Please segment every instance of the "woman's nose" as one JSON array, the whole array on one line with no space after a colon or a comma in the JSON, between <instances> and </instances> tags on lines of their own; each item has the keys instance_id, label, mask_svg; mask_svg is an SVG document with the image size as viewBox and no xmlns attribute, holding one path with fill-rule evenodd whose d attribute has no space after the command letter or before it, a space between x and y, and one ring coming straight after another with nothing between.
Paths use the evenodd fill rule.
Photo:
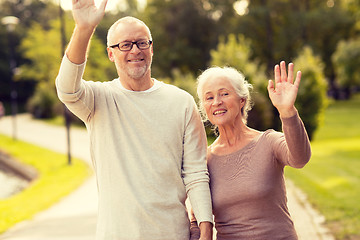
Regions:
<instances>
[{"instance_id":1,"label":"woman's nose","mask_svg":"<svg viewBox=\"0 0 360 240\"><path fill-rule=\"evenodd\" d=\"M222 104L222 101L220 97L215 97L214 100L213 104L216 106L218 106Z\"/></svg>"}]
</instances>

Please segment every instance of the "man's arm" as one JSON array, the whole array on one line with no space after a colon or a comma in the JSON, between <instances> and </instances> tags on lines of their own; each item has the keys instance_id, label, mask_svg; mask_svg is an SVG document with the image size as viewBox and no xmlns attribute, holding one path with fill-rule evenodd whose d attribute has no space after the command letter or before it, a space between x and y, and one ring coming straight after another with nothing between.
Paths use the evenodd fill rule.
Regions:
<instances>
[{"instance_id":1,"label":"man's arm","mask_svg":"<svg viewBox=\"0 0 360 240\"><path fill-rule=\"evenodd\" d=\"M56 87L59 99L78 117L85 122L89 117L94 107L94 100L93 93L90 88L82 84L82 76L84 72L87 51L91 37L97 26L104 14L107 0L103 0L99 8L95 7L94 0L72 0L72 11L76 26L69 44L66 50L66 55L63 59L56 81Z\"/></svg>"},{"instance_id":2,"label":"man's arm","mask_svg":"<svg viewBox=\"0 0 360 240\"><path fill-rule=\"evenodd\" d=\"M201 222L199 226L200 230L200 236L199 240L212 240L213 230L213 224L210 222Z\"/></svg>"},{"instance_id":3,"label":"man's arm","mask_svg":"<svg viewBox=\"0 0 360 240\"><path fill-rule=\"evenodd\" d=\"M100 21L104 16L107 0L103 0L98 9L95 5L94 0L72 0L72 11L76 26L75 27L72 37L66 50L66 54L69 60L73 63L77 64L81 64L85 62L86 58L87 51L91 37Z\"/></svg>"},{"instance_id":4,"label":"man's arm","mask_svg":"<svg viewBox=\"0 0 360 240\"><path fill-rule=\"evenodd\" d=\"M214 223L205 221L200 223L200 225L198 225L197 220L195 216L192 208L190 203L188 202L187 201L188 214L190 222L190 240L212 240L213 232L213 224Z\"/></svg>"},{"instance_id":5,"label":"man's arm","mask_svg":"<svg viewBox=\"0 0 360 240\"><path fill-rule=\"evenodd\" d=\"M199 225L200 233L200 239L203 240L212 239L212 223L213 219L212 214L212 207L211 196L209 186L209 177L206 162L206 154L207 146L206 135L200 115L197 109L195 101L191 97L191 107L189 110L184 139L183 170L183 179L192 209Z\"/></svg>"}]
</instances>

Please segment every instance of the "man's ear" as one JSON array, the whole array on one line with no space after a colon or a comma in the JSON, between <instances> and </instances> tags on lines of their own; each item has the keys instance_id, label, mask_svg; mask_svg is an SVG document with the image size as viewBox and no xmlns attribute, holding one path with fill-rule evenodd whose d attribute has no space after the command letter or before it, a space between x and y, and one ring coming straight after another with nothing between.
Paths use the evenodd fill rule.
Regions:
<instances>
[{"instance_id":1,"label":"man's ear","mask_svg":"<svg viewBox=\"0 0 360 240\"><path fill-rule=\"evenodd\" d=\"M109 60L112 62L114 62L115 61L114 56L114 54L111 48L109 47L107 47L107 51Z\"/></svg>"}]
</instances>

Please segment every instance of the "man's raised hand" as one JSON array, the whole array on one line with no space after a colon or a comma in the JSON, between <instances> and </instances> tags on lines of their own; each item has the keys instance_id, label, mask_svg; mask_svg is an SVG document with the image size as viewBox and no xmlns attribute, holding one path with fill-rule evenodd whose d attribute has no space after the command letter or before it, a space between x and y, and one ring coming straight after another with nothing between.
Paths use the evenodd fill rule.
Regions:
<instances>
[{"instance_id":1,"label":"man's raised hand","mask_svg":"<svg viewBox=\"0 0 360 240\"><path fill-rule=\"evenodd\" d=\"M72 0L72 10L74 19L77 26L77 27L82 28L95 28L100 22L104 15L107 2L107 0L102 0L102 1L99 7L96 6L94 0Z\"/></svg>"}]
</instances>

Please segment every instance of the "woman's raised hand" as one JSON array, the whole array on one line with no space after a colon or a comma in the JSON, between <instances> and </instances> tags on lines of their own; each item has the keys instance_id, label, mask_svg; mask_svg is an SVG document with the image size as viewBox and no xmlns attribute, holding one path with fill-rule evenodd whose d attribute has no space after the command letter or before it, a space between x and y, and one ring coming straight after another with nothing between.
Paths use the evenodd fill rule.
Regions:
<instances>
[{"instance_id":1,"label":"woman's raised hand","mask_svg":"<svg viewBox=\"0 0 360 240\"><path fill-rule=\"evenodd\" d=\"M301 73L299 70L296 75L295 81L293 81L294 77L294 64L290 63L288 66L288 75L286 69L286 65L283 60L280 64L275 66L274 69L275 85L273 80L269 80L268 87L268 93L273 105L276 107L279 112L281 117L290 117L296 114L296 109L294 105L297 95L299 86L301 79Z\"/></svg>"},{"instance_id":2,"label":"woman's raised hand","mask_svg":"<svg viewBox=\"0 0 360 240\"><path fill-rule=\"evenodd\" d=\"M96 7L94 0L72 0L72 10L74 19L77 26L77 27L84 28L95 28L100 22L104 15L107 2L107 0L102 0L102 1L99 7Z\"/></svg>"}]
</instances>

